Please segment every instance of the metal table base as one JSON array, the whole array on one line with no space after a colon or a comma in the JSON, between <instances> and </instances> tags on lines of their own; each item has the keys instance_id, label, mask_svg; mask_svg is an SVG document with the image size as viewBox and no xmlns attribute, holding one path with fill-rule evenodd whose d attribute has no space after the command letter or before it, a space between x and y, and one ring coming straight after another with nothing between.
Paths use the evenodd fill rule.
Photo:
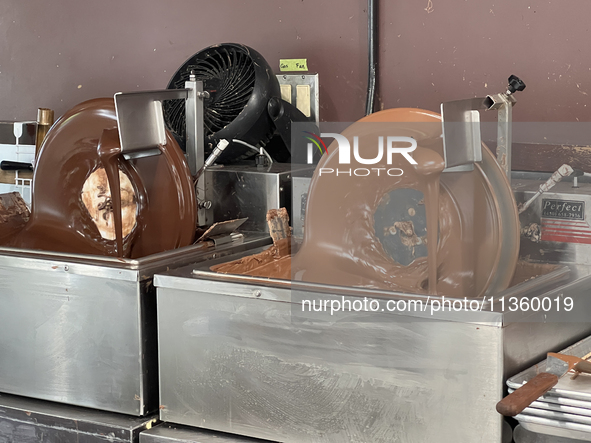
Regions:
<instances>
[{"instance_id":1,"label":"metal table base","mask_svg":"<svg viewBox=\"0 0 591 443\"><path fill-rule=\"evenodd\" d=\"M221 433L196 428L186 427L167 423L163 423L155 427L140 434L140 443L270 443L270 441L257 439L231 434Z\"/></svg>"},{"instance_id":2,"label":"metal table base","mask_svg":"<svg viewBox=\"0 0 591 443\"><path fill-rule=\"evenodd\" d=\"M150 428L158 422L157 414L141 418L125 415L107 412L3 394L0 394L0 442L7 443L139 443L140 432Z\"/></svg>"}]
</instances>

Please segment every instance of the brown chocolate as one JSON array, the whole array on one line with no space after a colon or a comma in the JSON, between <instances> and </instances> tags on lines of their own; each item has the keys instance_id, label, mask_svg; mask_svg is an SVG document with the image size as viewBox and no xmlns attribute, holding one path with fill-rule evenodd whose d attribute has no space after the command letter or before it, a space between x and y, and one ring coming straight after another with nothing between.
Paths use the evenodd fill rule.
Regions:
<instances>
[{"instance_id":1,"label":"brown chocolate","mask_svg":"<svg viewBox=\"0 0 591 443\"><path fill-rule=\"evenodd\" d=\"M195 232L197 208L192 180L184 155L171 135L167 132L167 142L161 149L161 155L125 161L119 154L120 149L114 101L107 98L92 100L79 104L59 119L48 133L39 153L32 186L32 215L26 226L15 235L6 238L4 229L0 224L0 245L13 247L85 254L108 255L136 258L192 244ZM81 198L84 184L93 172L102 167L107 171L111 190L119 189L119 168L131 180L137 201L136 225L127 237L123 238L121 220L116 220L116 241L103 238ZM111 192L114 213L122 205L117 199L121 192Z\"/></svg>"},{"instance_id":2,"label":"brown chocolate","mask_svg":"<svg viewBox=\"0 0 591 443\"><path fill-rule=\"evenodd\" d=\"M356 161L352 151L350 164L339 164L339 150L334 142L318 165L311 183L306 213L304 243L291 260L291 278L315 283L383 289L411 293L436 293L454 297L479 297L486 291L499 265L502 230L499 220L499 204L482 169L476 164L473 171L440 174L444 167L440 115L415 109L393 109L373 114L350 126L343 134L352 142L354 136L359 136L359 153L363 159L376 158L378 136L410 136L419 143L412 156L418 164L413 166L401 154L394 154L389 162L386 154L378 164L369 165ZM380 203L392 191L404 188L416 189L423 193L427 219L426 238L418 239L427 245L427 257L416 258L407 267L398 263L387 253L375 233L374 216ZM247 258L224 271L267 277L286 278L288 260L262 260L252 267ZM414 248L419 242L413 236L414 228L400 223L407 220L393 220L389 226L402 229L408 243L404 247ZM349 172L361 168L375 172L364 176ZM483 153L488 163L495 165L492 155L485 147ZM386 173L396 168L405 172L401 175ZM411 218L416 215L415 210L407 212ZM345 171L339 174L325 171Z\"/></svg>"},{"instance_id":3,"label":"brown chocolate","mask_svg":"<svg viewBox=\"0 0 591 443\"><path fill-rule=\"evenodd\" d=\"M30 216L30 212L20 194L16 192L10 192L12 193L0 194L0 241L2 241L4 237L9 237L20 231L24 227Z\"/></svg>"},{"instance_id":4,"label":"brown chocolate","mask_svg":"<svg viewBox=\"0 0 591 443\"><path fill-rule=\"evenodd\" d=\"M275 245L279 240L291 237L291 229L289 225L289 216L286 208L282 208L278 209L272 209L267 212L266 218L269 229L270 235Z\"/></svg>"},{"instance_id":5,"label":"brown chocolate","mask_svg":"<svg viewBox=\"0 0 591 443\"><path fill-rule=\"evenodd\" d=\"M528 262L524 260L518 260L515 270L510 286L511 287L516 285L530 280L553 271L559 268L561 266L555 264L535 263Z\"/></svg>"},{"instance_id":6,"label":"brown chocolate","mask_svg":"<svg viewBox=\"0 0 591 443\"><path fill-rule=\"evenodd\" d=\"M210 269L215 272L227 274L233 274L268 277L271 277L289 280L291 276L291 262L292 242L290 237L278 240L274 245L259 253L247 256L240 259L212 266Z\"/></svg>"}]
</instances>

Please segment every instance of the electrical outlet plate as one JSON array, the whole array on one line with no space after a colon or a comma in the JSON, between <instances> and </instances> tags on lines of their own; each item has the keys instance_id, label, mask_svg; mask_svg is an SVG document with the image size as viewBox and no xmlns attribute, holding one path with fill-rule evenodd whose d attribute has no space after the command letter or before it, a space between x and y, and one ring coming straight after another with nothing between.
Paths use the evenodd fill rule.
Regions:
<instances>
[{"instance_id":1,"label":"electrical outlet plate","mask_svg":"<svg viewBox=\"0 0 591 443\"><path fill-rule=\"evenodd\" d=\"M307 116L311 116L316 123L319 124L319 99L318 74L305 74L280 74L276 75L280 85L281 89L282 98L295 106Z\"/></svg>"}]
</instances>

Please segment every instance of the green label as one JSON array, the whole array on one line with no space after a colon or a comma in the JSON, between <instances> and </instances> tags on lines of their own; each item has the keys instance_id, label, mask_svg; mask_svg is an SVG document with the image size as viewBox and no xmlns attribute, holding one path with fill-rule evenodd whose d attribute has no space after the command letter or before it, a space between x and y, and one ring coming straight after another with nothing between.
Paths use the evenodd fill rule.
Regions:
<instances>
[{"instance_id":1,"label":"green label","mask_svg":"<svg viewBox=\"0 0 591 443\"><path fill-rule=\"evenodd\" d=\"M308 71L307 64L307 59L280 59L280 71Z\"/></svg>"}]
</instances>

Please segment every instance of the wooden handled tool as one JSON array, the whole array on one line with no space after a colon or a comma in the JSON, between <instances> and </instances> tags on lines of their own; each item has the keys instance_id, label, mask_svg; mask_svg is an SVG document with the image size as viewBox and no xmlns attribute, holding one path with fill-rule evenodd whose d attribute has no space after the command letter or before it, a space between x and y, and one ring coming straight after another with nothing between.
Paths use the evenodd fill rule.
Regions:
<instances>
[{"instance_id":1,"label":"wooden handled tool","mask_svg":"<svg viewBox=\"0 0 591 443\"><path fill-rule=\"evenodd\" d=\"M546 371L537 375L512 393L497 403L496 408L499 413L505 416L514 416L520 413L533 402L557 384L560 378L572 369L577 373L583 372L587 373L591 373L591 362L579 358L574 356L552 353L547 353Z\"/></svg>"}]
</instances>

